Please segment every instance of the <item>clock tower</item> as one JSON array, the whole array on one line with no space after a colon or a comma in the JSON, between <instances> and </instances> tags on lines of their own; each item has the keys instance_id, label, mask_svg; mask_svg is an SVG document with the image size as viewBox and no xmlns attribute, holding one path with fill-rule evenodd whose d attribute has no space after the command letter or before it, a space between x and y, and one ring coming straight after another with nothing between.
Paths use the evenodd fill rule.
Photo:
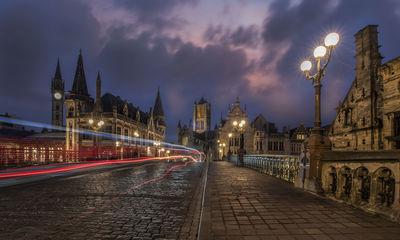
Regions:
<instances>
[{"instance_id":1,"label":"clock tower","mask_svg":"<svg viewBox=\"0 0 400 240\"><path fill-rule=\"evenodd\" d=\"M52 108L52 125L55 126L62 127L63 125L63 116L64 110L63 112L64 100L64 82L61 75L60 64L58 59L55 74L52 80L51 86Z\"/></svg>"}]
</instances>

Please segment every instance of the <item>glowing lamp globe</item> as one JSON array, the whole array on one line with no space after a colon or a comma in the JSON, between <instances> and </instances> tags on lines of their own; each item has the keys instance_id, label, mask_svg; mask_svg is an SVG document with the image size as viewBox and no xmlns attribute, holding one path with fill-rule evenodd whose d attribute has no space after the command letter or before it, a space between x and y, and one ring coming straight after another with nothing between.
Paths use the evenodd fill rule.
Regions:
<instances>
[{"instance_id":1,"label":"glowing lamp globe","mask_svg":"<svg viewBox=\"0 0 400 240\"><path fill-rule=\"evenodd\" d=\"M89 119L88 122L89 124L93 124L94 122L94 120L93 119Z\"/></svg>"},{"instance_id":2,"label":"glowing lamp globe","mask_svg":"<svg viewBox=\"0 0 400 240\"><path fill-rule=\"evenodd\" d=\"M300 66L301 71L306 72L310 71L312 67L312 65L311 61L305 60L307 61L303 61Z\"/></svg>"},{"instance_id":3,"label":"glowing lamp globe","mask_svg":"<svg viewBox=\"0 0 400 240\"><path fill-rule=\"evenodd\" d=\"M337 42L338 44L340 38L338 33L333 32L329 34L328 34L325 38L324 42L325 46L330 47L337 45Z\"/></svg>"},{"instance_id":4,"label":"glowing lamp globe","mask_svg":"<svg viewBox=\"0 0 400 240\"><path fill-rule=\"evenodd\" d=\"M315 48L314 53L314 57L316 58L320 58L324 57L327 51L325 47L323 46L319 46Z\"/></svg>"}]
</instances>

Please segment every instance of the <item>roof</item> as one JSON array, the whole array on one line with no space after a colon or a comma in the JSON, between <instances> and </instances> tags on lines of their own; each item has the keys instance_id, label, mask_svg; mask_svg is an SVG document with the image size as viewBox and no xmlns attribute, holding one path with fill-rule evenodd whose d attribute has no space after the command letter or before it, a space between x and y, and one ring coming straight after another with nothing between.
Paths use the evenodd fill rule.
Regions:
<instances>
[{"instance_id":1,"label":"roof","mask_svg":"<svg viewBox=\"0 0 400 240\"><path fill-rule=\"evenodd\" d=\"M128 110L128 117L132 119L137 120L136 117L138 112L140 115L140 122L147 124L150 117L150 114L142 111L131 103L129 103L118 96L115 96L109 93L105 93L102 97L101 100L102 104L103 112L113 112L113 107L116 106L118 115L119 114L124 115L124 109L125 105L127 106Z\"/></svg>"}]
</instances>

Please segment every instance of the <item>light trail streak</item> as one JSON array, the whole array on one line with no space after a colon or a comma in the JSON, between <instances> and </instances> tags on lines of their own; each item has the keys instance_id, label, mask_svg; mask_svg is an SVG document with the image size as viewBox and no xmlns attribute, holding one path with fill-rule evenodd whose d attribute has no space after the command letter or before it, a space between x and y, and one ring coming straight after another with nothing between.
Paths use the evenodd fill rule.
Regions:
<instances>
[{"instance_id":1,"label":"light trail streak","mask_svg":"<svg viewBox=\"0 0 400 240\"><path fill-rule=\"evenodd\" d=\"M148 145L152 146L156 143L160 143L164 147L170 148L173 150L177 149L183 151L196 154L201 155L201 152L195 149L180 145L171 143L152 140L135 137L125 136L120 136L122 135L101 132L84 129L73 129L78 133L102 137L106 139L110 139L115 141L120 140L136 142L141 142ZM18 119L9 118L0 116L0 122L3 122L13 124L30 127L47 129L50 130L62 131L66 132L66 128L64 127L55 126L50 124L41 123L29 121Z\"/></svg>"},{"instance_id":2,"label":"light trail streak","mask_svg":"<svg viewBox=\"0 0 400 240\"><path fill-rule=\"evenodd\" d=\"M197 160L191 156L177 155L178 156L160 157L147 157L132 159L110 160L99 161L95 161L88 163L83 163L70 166L64 166L59 168L55 168L39 170L30 170L26 168L28 171L13 172L4 173L0 173L0 179L15 178L22 177L26 177L39 175L59 173L88 168L117 164L137 163L141 163L143 162L156 160L161 161L161 160L182 159L187 158L193 160L191 161L197 162Z\"/></svg>"}]
</instances>

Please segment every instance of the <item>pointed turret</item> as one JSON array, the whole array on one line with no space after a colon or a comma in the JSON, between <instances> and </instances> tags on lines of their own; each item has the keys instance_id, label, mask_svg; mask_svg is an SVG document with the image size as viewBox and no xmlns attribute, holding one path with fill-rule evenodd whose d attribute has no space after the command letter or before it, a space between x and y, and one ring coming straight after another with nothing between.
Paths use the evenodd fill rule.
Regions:
<instances>
[{"instance_id":1,"label":"pointed turret","mask_svg":"<svg viewBox=\"0 0 400 240\"><path fill-rule=\"evenodd\" d=\"M81 49L78 58L75 76L72 89L71 92L73 94L84 96L89 96L88 90L87 87L85 75L83 61L82 52Z\"/></svg>"},{"instance_id":2,"label":"pointed turret","mask_svg":"<svg viewBox=\"0 0 400 240\"><path fill-rule=\"evenodd\" d=\"M161 100L159 88L158 87L157 94L153 110L153 115L155 118L164 119L164 113Z\"/></svg>"},{"instance_id":3,"label":"pointed turret","mask_svg":"<svg viewBox=\"0 0 400 240\"><path fill-rule=\"evenodd\" d=\"M178 122L178 124L177 128L180 129L182 128L180 119Z\"/></svg>"},{"instance_id":4,"label":"pointed turret","mask_svg":"<svg viewBox=\"0 0 400 240\"><path fill-rule=\"evenodd\" d=\"M52 89L59 90L64 90L64 81L62 80L61 69L59 59L57 59L56 71L55 72L52 83Z\"/></svg>"},{"instance_id":5,"label":"pointed turret","mask_svg":"<svg viewBox=\"0 0 400 240\"><path fill-rule=\"evenodd\" d=\"M100 112L102 111L101 94L101 81L100 72L98 72L96 82L96 93L95 110L96 112Z\"/></svg>"}]
</instances>

